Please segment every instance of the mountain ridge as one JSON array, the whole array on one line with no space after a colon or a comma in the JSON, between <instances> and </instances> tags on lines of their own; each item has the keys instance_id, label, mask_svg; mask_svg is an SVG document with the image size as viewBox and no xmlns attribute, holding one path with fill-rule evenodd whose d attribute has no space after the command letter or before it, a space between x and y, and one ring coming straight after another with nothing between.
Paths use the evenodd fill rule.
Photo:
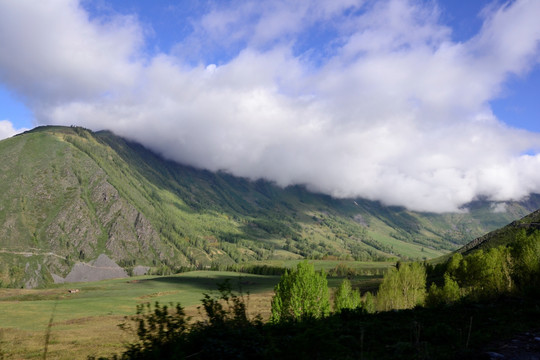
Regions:
<instances>
[{"instance_id":1,"label":"mountain ridge","mask_svg":"<svg viewBox=\"0 0 540 360\"><path fill-rule=\"evenodd\" d=\"M457 250L456 252L465 255L477 250L487 250L490 248L509 244L517 238L519 232L524 231L527 233L533 232L540 229L540 209L539 209L518 220L514 221L503 227L490 232L474 240Z\"/></svg>"},{"instance_id":2,"label":"mountain ridge","mask_svg":"<svg viewBox=\"0 0 540 360\"><path fill-rule=\"evenodd\" d=\"M0 250L0 281L7 286L41 285L53 282L52 273L64 278L77 262L93 261L101 254L107 255L128 271L137 266L146 266L161 274L192 266L202 268L261 260L305 257L338 259L375 260L394 258L432 258L451 251L473 239L523 216L540 207L540 196L532 195L527 201L506 203L506 213L493 213L493 203L477 201L468 212L453 214L414 213L403 208L382 206L379 202L360 199L335 199L327 195L311 193L301 186L282 188L263 180L252 181L222 172L214 173L175 163L165 159L139 144L119 137L108 131L92 132L81 127L41 127L0 142L0 155L4 160L0 166ZM14 254L32 248L40 249L41 254L27 256Z\"/></svg>"}]
</instances>

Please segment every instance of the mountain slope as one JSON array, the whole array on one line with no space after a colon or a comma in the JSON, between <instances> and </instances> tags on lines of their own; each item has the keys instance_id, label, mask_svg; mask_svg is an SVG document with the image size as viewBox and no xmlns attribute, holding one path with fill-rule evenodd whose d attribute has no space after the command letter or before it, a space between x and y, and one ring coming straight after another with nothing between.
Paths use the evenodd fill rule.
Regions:
<instances>
[{"instance_id":1,"label":"mountain slope","mask_svg":"<svg viewBox=\"0 0 540 360\"><path fill-rule=\"evenodd\" d=\"M143 215L118 194L117 190L108 182L106 173L88 156L72 147L68 142L55 140L49 133L38 133L13 138L1 143L2 161L0 168L1 177L0 186L1 198L0 217L2 225L0 229L0 248L5 256L18 252L29 251L40 260L27 261L15 258L2 263L5 271L6 264L13 263L9 270L12 280L21 277L34 284L49 280L50 276L44 268L50 268L50 273L65 275L76 261L94 258L101 253L109 253L118 261L129 261L132 257L126 253L136 254L143 262L173 254L162 245L158 234ZM25 274L13 275L20 273L23 266ZM55 255L42 255L49 252Z\"/></svg>"},{"instance_id":2,"label":"mountain slope","mask_svg":"<svg viewBox=\"0 0 540 360\"><path fill-rule=\"evenodd\" d=\"M32 287L65 277L77 262L90 262L103 253L130 271L136 265L150 266L156 271L165 272L189 265L203 267L274 258L308 257L370 260L392 257L429 258L441 255L487 232L510 222L540 207L540 196L532 196L525 202L507 203L505 212L493 212L493 204L480 201L470 205L470 211L457 214L422 214L361 199L334 199L325 195L309 193L302 185L282 189L266 181L251 181L222 173L212 173L167 161L143 147L107 132L94 133L81 128L42 127L0 142L0 280L4 285Z\"/></svg>"},{"instance_id":3,"label":"mountain slope","mask_svg":"<svg viewBox=\"0 0 540 360\"><path fill-rule=\"evenodd\" d=\"M538 210L518 220L514 221L506 226L491 232L472 241L456 251L465 255L480 249L486 250L495 247L509 244L517 238L519 233L523 231L529 233L540 229L540 210Z\"/></svg>"}]
</instances>

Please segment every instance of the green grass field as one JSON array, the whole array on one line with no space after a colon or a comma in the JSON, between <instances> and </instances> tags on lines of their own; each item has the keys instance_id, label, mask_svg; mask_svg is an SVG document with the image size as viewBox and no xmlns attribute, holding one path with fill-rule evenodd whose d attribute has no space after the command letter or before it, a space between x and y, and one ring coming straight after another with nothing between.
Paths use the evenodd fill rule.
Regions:
<instances>
[{"instance_id":1,"label":"green grass field","mask_svg":"<svg viewBox=\"0 0 540 360\"><path fill-rule=\"evenodd\" d=\"M42 358L46 333L50 318L53 318L47 359L64 359L85 358L89 355L107 355L122 350L123 342L130 340L129 334L122 332L117 325L123 321L124 316L134 314L136 305L145 302L175 303L179 302L185 307L193 307L199 305L204 293L216 293L217 284L230 278L234 290L239 284L244 291L254 295L263 292L271 291L279 280L278 276L265 276L224 272L196 271L172 276L160 277L148 276L88 283L65 284L44 289L0 289L0 359L3 355L8 359L23 359ZM78 293L69 294L68 289L79 289Z\"/></svg>"},{"instance_id":2,"label":"green grass field","mask_svg":"<svg viewBox=\"0 0 540 360\"><path fill-rule=\"evenodd\" d=\"M119 279L88 283L66 284L45 289L25 290L4 289L0 290L0 324L4 327L14 327L26 330L44 330L55 306L55 321L67 321L80 316L121 315L133 314L136 304L147 301L179 302L184 306L191 306L199 303L203 292L210 292L216 290L216 284L227 279L233 280L233 284L238 283L239 275L234 273L202 271L198 271L165 277L140 277L125 279ZM246 291L255 292L270 289L277 283L277 277L242 274L241 281ZM80 289L79 293L69 294L68 289Z\"/></svg>"},{"instance_id":3,"label":"green grass field","mask_svg":"<svg viewBox=\"0 0 540 360\"><path fill-rule=\"evenodd\" d=\"M249 293L248 311L253 315L260 313L268 316L273 289L279 280L279 276L269 276L213 271L196 271L170 276L147 276L118 279L89 283L79 283L56 285L42 289L0 289L0 359L32 359L43 358L45 343L45 336L51 316L50 338L47 359L83 359L90 355L97 356L111 355L123 351L123 344L134 339L133 335L122 331L118 327L125 317L134 314L137 304L158 301L163 304L180 302L185 308L188 315L196 318L200 316L196 307L201 304L203 293L217 294L217 284L230 279L233 290L242 289L243 293ZM383 269L392 265L388 263L373 263L330 261L312 261L316 268L328 270L340 263L354 269ZM370 288L380 279L381 275L362 275L353 280L353 284ZM274 262L270 265L278 266L295 267L298 261ZM337 287L342 279L338 278L329 278L329 287ZM79 293L69 293L68 289L79 289Z\"/></svg>"}]
</instances>

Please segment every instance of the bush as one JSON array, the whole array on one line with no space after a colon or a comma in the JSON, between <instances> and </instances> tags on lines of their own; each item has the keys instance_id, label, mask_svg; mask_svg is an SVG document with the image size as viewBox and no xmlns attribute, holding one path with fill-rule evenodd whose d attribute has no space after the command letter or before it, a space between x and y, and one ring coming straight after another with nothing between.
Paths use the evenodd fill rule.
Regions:
<instances>
[{"instance_id":1,"label":"bush","mask_svg":"<svg viewBox=\"0 0 540 360\"><path fill-rule=\"evenodd\" d=\"M135 331L138 337L138 341L127 345L127 349L122 356L122 359L154 359L165 358L175 356L181 357L182 355L178 344L183 341L187 331L187 320L184 310L180 304L172 305L170 309L167 305L161 306L157 301L153 306L149 303L137 305L136 315L125 319L135 323L135 330L127 321L120 325L123 330L130 331Z\"/></svg>"},{"instance_id":2,"label":"bush","mask_svg":"<svg viewBox=\"0 0 540 360\"><path fill-rule=\"evenodd\" d=\"M243 294L237 295L232 292L230 283L227 279L224 283L218 284L219 294L216 298L204 293L202 303L207 319L189 326L184 310L179 304L167 306L163 306L156 302L153 306L149 303L138 305L136 315L129 317L120 326L123 330L135 332L138 338L136 342L127 345L126 350L119 358L115 355L112 359L178 359L194 357L199 359L214 358L218 354L226 358L258 358L263 340L260 334L262 323L260 316L251 321L247 315L246 303ZM251 338L250 342L244 342L246 337Z\"/></svg>"}]
</instances>

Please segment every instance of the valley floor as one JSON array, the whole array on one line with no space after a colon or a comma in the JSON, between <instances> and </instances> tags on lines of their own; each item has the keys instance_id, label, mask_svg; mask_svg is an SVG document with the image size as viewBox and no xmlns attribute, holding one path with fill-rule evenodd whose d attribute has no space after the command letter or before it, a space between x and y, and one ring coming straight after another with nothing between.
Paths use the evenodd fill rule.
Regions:
<instances>
[{"instance_id":1,"label":"valley floor","mask_svg":"<svg viewBox=\"0 0 540 360\"><path fill-rule=\"evenodd\" d=\"M134 335L121 330L118 325L124 321L126 316L133 315L137 304L158 301L163 304L180 302L193 321L202 319L202 315L198 308L204 293L213 294L217 288L216 284L228 279L242 286L244 292L249 292L248 308L251 315L261 314L266 320L269 316L269 306L275 284L279 281L279 276L266 276L210 271L196 271L173 276L159 277L148 276L125 279L119 279L90 283L63 284L44 289L0 289L0 359L30 359L43 358L46 334L49 333L47 352L47 359L85 359L89 356L106 356L123 351L125 343L135 340ZM77 293L70 293L68 289L79 289Z\"/></svg>"}]
</instances>

